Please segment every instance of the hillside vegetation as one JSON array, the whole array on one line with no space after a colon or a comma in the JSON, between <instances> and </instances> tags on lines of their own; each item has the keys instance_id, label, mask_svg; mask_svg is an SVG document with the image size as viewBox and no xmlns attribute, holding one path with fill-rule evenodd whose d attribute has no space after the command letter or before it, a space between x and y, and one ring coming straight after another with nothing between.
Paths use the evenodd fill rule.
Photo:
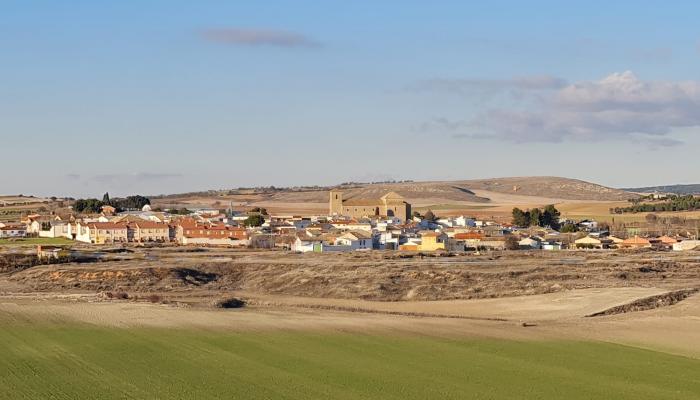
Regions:
<instances>
[{"instance_id":1,"label":"hillside vegetation","mask_svg":"<svg viewBox=\"0 0 700 400\"><path fill-rule=\"evenodd\" d=\"M641 193L671 193L681 195L696 194L700 194L700 184L680 184L676 185L667 185L646 187L634 188L622 189L630 192Z\"/></svg>"}]
</instances>

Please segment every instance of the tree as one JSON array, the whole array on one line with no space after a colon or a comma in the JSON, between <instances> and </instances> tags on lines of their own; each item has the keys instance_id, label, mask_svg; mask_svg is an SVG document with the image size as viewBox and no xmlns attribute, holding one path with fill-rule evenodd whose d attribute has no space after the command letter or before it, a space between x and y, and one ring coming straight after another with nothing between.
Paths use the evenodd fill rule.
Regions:
<instances>
[{"instance_id":1,"label":"tree","mask_svg":"<svg viewBox=\"0 0 700 400\"><path fill-rule=\"evenodd\" d=\"M132 196L129 196L123 199L115 199L117 198L111 200L111 205L120 210L130 209L134 209L138 210L142 209L146 205L150 205L150 199L140 195L136 195Z\"/></svg>"},{"instance_id":2,"label":"tree","mask_svg":"<svg viewBox=\"0 0 700 400\"><path fill-rule=\"evenodd\" d=\"M250 215L244 222L245 226L250 227L258 227L262 225L265 221L265 220L263 216L259 214L254 214L256 215Z\"/></svg>"},{"instance_id":3,"label":"tree","mask_svg":"<svg viewBox=\"0 0 700 400\"><path fill-rule=\"evenodd\" d=\"M540 226L546 227L548 226L554 229L559 228L559 221L560 213L555 207L555 206L550 204L545 207L540 220Z\"/></svg>"},{"instance_id":4,"label":"tree","mask_svg":"<svg viewBox=\"0 0 700 400\"><path fill-rule=\"evenodd\" d=\"M516 207L512 211L512 221L513 225L520 227L530 227L530 216L529 212L526 212Z\"/></svg>"},{"instance_id":5,"label":"tree","mask_svg":"<svg viewBox=\"0 0 700 400\"><path fill-rule=\"evenodd\" d=\"M268 215L267 209L259 207L254 207L250 212L254 213L258 213L262 215Z\"/></svg>"},{"instance_id":6,"label":"tree","mask_svg":"<svg viewBox=\"0 0 700 400\"><path fill-rule=\"evenodd\" d=\"M652 214L650 213L645 216L646 221L651 224L655 223L658 221L658 217L656 214Z\"/></svg>"},{"instance_id":7,"label":"tree","mask_svg":"<svg viewBox=\"0 0 700 400\"><path fill-rule=\"evenodd\" d=\"M437 221L438 217L430 210L428 210L425 214L423 218L428 221L430 222L434 222Z\"/></svg>"},{"instance_id":8,"label":"tree","mask_svg":"<svg viewBox=\"0 0 700 400\"><path fill-rule=\"evenodd\" d=\"M560 228L560 232L563 233L573 233L578 231L578 226L572 223L566 223Z\"/></svg>"},{"instance_id":9,"label":"tree","mask_svg":"<svg viewBox=\"0 0 700 400\"><path fill-rule=\"evenodd\" d=\"M103 196L102 202L106 205L110 205L111 204L110 199L109 193L107 191Z\"/></svg>"},{"instance_id":10,"label":"tree","mask_svg":"<svg viewBox=\"0 0 700 400\"><path fill-rule=\"evenodd\" d=\"M89 199L78 199L73 206L74 210L80 213L100 213L101 209L104 204L100 201L96 199L93 198Z\"/></svg>"},{"instance_id":11,"label":"tree","mask_svg":"<svg viewBox=\"0 0 700 400\"><path fill-rule=\"evenodd\" d=\"M173 208L168 210L168 213L175 215L188 215L192 213L191 211L186 208L176 209L178 208Z\"/></svg>"},{"instance_id":12,"label":"tree","mask_svg":"<svg viewBox=\"0 0 700 400\"><path fill-rule=\"evenodd\" d=\"M507 250L519 250L520 248L519 242L517 237L513 235L507 235L505 239L504 248Z\"/></svg>"},{"instance_id":13,"label":"tree","mask_svg":"<svg viewBox=\"0 0 700 400\"><path fill-rule=\"evenodd\" d=\"M530 211L530 226L541 226L542 222L542 213L540 209L539 208L535 208L531 210Z\"/></svg>"}]
</instances>

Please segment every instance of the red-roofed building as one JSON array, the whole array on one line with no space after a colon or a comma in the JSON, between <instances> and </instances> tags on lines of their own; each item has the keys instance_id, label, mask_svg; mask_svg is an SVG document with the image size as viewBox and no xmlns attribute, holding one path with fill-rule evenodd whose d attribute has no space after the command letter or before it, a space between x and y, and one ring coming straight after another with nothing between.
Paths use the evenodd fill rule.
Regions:
<instances>
[{"instance_id":1,"label":"red-roofed building","mask_svg":"<svg viewBox=\"0 0 700 400\"><path fill-rule=\"evenodd\" d=\"M191 223L191 221L182 221L177 225L176 234L177 241L182 244L224 245L229 246L239 246L248 244L248 234L246 228L234 227L221 224Z\"/></svg>"},{"instance_id":2,"label":"red-roofed building","mask_svg":"<svg viewBox=\"0 0 700 400\"><path fill-rule=\"evenodd\" d=\"M168 224L160 222L156 222L144 220L145 221L131 222L128 226L129 241L138 242L170 242L170 228Z\"/></svg>"}]
</instances>

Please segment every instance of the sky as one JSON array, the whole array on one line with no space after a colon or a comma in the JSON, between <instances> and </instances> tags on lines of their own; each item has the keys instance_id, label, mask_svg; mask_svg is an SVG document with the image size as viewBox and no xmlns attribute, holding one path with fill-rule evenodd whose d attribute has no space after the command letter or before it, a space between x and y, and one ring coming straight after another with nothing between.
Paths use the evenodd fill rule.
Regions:
<instances>
[{"instance_id":1,"label":"sky","mask_svg":"<svg viewBox=\"0 0 700 400\"><path fill-rule=\"evenodd\" d=\"M0 18L0 194L87 196L172 193L251 186L331 185L346 181L411 180L443 180L546 175L570 177L616 187L700 182L700 2L580 1L351 1L58 1L5 0Z\"/></svg>"}]
</instances>

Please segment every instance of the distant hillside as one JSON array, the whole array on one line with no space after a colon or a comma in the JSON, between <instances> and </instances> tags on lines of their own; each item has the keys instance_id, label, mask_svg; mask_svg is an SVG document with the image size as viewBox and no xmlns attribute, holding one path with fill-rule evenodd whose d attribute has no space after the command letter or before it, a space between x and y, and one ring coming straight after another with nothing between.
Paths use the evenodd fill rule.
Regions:
<instances>
[{"instance_id":1,"label":"distant hillside","mask_svg":"<svg viewBox=\"0 0 700 400\"><path fill-rule=\"evenodd\" d=\"M634 194L620 189L616 189L576 179L557 177L541 176L539 177L513 177L475 180L455 182L455 184L463 185L472 190L484 190L506 194L514 194L524 196L531 196L564 199L569 200L591 200L612 201L625 200L638 197Z\"/></svg>"},{"instance_id":2,"label":"distant hillside","mask_svg":"<svg viewBox=\"0 0 700 400\"><path fill-rule=\"evenodd\" d=\"M657 192L662 193L670 193L683 195L692 194L700 194L700 184L678 184L676 185L670 185L658 186L635 188L621 189L626 191L640 193L653 193Z\"/></svg>"},{"instance_id":3,"label":"distant hillside","mask_svg":"<svg viewBox=\"0 0 700 400\"><path fill-rule=\"evenodd\" d=\"M411 200L424 199L439 199L442 201L457 201L481 203L486 203L490 199L477 196L466 187L450 182L408 182L406 183L384 183L378 184L356 185L347 188L339 187L344 190L344 196L346 199L355 198L378 198L390 191L396 192L407 199ZM295 202L305 201L306 202L324 202L328 201L328 193L325 191L306 192L302 193L296 192L281 192L274 195L270 200L276 201Z\"/></svg>"},{"instance_id":4,"label":"distant hillside","mask_svg":"<svg viewBox=\"0 0 700 400\"><path fill-rule=\"evenodd\" d=\"M556 177L511 177L502 178L456 181L409 182L365 184L357 183L340 186L346 199L357 198L378 198L390 191L396 192L415 205L429 205L475 203L486 205L506 203L527 203L529 198L533 202L545 202L549 199L617 201L630 199L639 196L632 193L578 180ZM327 203L329 187L305 187L303 188L257 188L202 192L175 195L152 197L157 205L166 207L174 204L180 206L187 205L191 206L202 205L221 207L229 204L246 205L259 204L269 207L280 206L297 207L302 204L309 205Z\"/></svg>"},{"instance_id":5,"label":"distant hillside","mask_svg":"<svg viewBox=\"0 0 700 400\"><path fill-rule=\"evenodd\" d=\"M443 201L453 201L483 203L487 203L491 200L485 195L479 196L474 191L488 191L503 194L572 200L593 200L612 201L625 200L636 197L635 194L579 180L556 177L512 177L476 180L429 182L415 182L389 183L358 185L345 189L345 198L377 198L389 191L393 191L410 200L439 199ZM270 200L292 202L327 202L327 191L309 191L307 192L279 192L271 196Z\"/></svg>"}]
</instances>

